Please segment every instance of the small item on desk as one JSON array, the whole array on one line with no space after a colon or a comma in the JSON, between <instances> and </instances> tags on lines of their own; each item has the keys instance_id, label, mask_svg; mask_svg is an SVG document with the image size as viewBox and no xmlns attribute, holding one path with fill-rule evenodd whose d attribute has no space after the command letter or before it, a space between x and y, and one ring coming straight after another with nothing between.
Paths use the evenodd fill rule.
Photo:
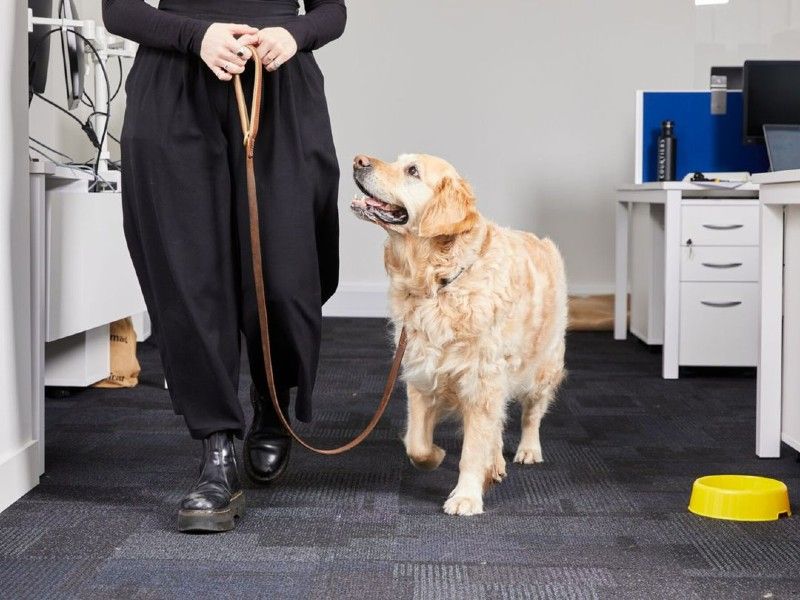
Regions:
<instances>
[{"instance_id":1,"label":"small item on desk","mask_svg":"<svg viewBox=\"0 0 800 600\"><path fill-rule=\"evenodd\" d=\"M688 181L696 185L709 188L728 189L735 189L749 182L750 174L746 172L728 173L712 173L706 174L699 172L695 172L691 176L687 175L683 181Z\"/></svg>"},{"instance_id":2,"label":"small item on desk","mask_svg":"<svg viewBox=\"0 0 800 600\"><path fill-rule=\"evenodd\" d=\"M674 123L670 120L666 120L662 122L662 128L661 133L658 138L657 151L657 177L658 181L674 181L676 176L676 164L677 140L674 134Z\"/></svg>"}]
</instances>

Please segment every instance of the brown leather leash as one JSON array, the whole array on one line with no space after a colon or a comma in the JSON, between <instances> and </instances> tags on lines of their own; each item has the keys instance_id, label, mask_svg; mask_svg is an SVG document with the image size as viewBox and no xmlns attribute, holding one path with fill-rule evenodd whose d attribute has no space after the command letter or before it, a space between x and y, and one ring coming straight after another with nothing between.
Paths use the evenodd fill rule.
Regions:
<instances>
[{"instance_id":1,"label":"brown leather leash","mask_svg":"<svg viewBox=\"0 0 800 600\"><path fill-rule=\"evenodd\" d=\"M247 45L255 64L255 75L252 99L249 115L239 74L234 75L234 86L246 152L246 175L249 212L252 265L258 308L258 314L262 351L269 392L274 409L282 425L297 442L309 450L324 455L337 455L353 449L369 436L386 410L399 374L407 340L405 329L401 331L400 337L379 405L374 415L362 432L350 441L339 447L327 449L317 448L309 444L293 430L278 401L272 367L265 287L263 277L257 192L253 157L255 141L258 133L262 91L262 68L255 48Z\"/></svg>"}]
</instances>

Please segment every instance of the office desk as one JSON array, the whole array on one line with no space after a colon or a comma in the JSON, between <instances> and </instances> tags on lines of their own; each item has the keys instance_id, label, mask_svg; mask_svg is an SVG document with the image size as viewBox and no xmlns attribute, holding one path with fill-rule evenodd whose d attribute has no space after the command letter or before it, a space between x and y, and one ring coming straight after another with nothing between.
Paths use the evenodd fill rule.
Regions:
<instances>
[{"instance_id":1,"label":"office desk","mask_svg":"<svg viewBox=\"0 0 800 600\"><path fill-rule=\"evenodd\" d=\"M630 274L634 275L632 284L631 331L648 344L663 344L662 375L665 379L677 379L680 366L755 366L757 353L757 306L758 186L749 183L732 190L704 187L682 181L625 185L619 188L616 200L616 242L615 339L622 340L627 338L627 299ZM644 241L631 257L628 239L643 231ZM632 227L631 214L637 205L647 209L645 215L637 214L638 226ZM638 296L645 296L646 311L638 310Z\"/></svg>"},{"instance_id":2,"label":"office desk","mask_svg":"<svg viewBox=\"0 0 800 600\"><path fill-rule=\"evenodd\" d=\"M760 340L758 370L756 422L756 455L763 458L780 457L781 441L800 451L800 170L761 174L753 177L761 186L760 210L761 250Z\"/></svg>"}]
</instances>

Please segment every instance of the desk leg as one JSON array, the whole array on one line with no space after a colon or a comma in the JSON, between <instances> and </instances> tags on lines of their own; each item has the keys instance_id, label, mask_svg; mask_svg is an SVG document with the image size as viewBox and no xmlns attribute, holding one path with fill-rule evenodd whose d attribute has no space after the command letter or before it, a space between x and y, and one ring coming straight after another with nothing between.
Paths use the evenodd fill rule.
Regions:
<instances>
[{"instance_id":1,"label":"desk leg","mask_svg":"<svg viewBox=\"0 0 800 600\"><path fill-rule=\"evenodd\" d=\"M665 219L664 230L664 328L662 358L662 378L667 379L677 379L679 375L680 310L680 261L681 241L680 237L681 225L681 192L671 190L666 192L666 200L664 210Z\"/></svg>"},{"instance_id":2,"label":"desk leg","mask_svg":"<svg viewBox=\"0 0 800 600\"><path fill-rule=\"evenodd\" d=\"M31 245L31 337L33 420L32 438L38 442L37 458L39 475L44 472L44 371L45 365L44 356L46 327L46 207L45 174L30 174Z\"/></svg>"},{"instance_id":3,"label":"desk leg","mask_svg":"<svg viewBox=\"0 0 800 600\"><path fill-rule=\"evenodd\" d=\"M760 321L760 343L757 376L756 436L756 455L762 458L775 458L780 457L782 397L783 291L784 231L784 206L766 205L760 206L760 270L761 292Z\"/></svg>"},{"instance_id":4,"label":"desk leg","mask_svg":"<svg viewBox=\"0 0 800 600\"><path fill-rule=\"evenodd\" d=\"M628 259L629 221L630 206L628 202L619 201L616 205L616 230L615 271L616 269L614 328L614 339L619 340L625 340L627 336L628 302Z\"/></svg>"}]
</instances>

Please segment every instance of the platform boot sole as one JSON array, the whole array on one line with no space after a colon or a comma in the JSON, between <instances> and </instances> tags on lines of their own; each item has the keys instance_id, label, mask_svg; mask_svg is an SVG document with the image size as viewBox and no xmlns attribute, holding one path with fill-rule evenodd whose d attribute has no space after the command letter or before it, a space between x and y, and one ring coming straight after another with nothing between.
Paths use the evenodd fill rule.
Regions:
<instances>
[{"instance_id":1,"label":"platform boot sole","mask_svg":"<svg viewBox=\"0 0 800 600\"><path fill-rule=\"evenodd\" d=\"M244 494L240 491L232 497L228 507L220 510L196 510L180 509L178 513L178 531L183 532L222 532L229 531L235 528L236 520L245 514L245 503Z\"/></svg>"}]
</instances>

